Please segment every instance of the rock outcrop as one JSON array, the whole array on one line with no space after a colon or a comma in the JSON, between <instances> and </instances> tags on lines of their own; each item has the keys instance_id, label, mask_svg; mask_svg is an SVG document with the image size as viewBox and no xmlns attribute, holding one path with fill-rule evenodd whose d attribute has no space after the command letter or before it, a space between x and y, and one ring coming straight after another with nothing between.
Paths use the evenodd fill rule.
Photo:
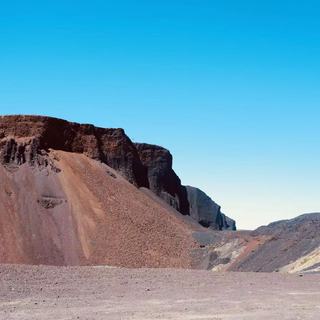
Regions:
<instances>
[{"instance_id":1,"label":"rock outcrop","mask_svg":"<svg viewBox=\"0 0 320 320\"><path fill-rule=\"evenodd\" d=\"M173 159L171 153L166 149L162 147L154 145L136 143L135 145L138 151L142 163L147 169L149 188L156 194L184 215L189 215L189 204L185 187L181 185L181 181L172 168Z\"/></svg>"},{"instance_id":2,"label":"rock outcrop","mask_svg":"<svg viewBox=\"0 0 320 320\"><path fill-rule=\"evenodd\" d=\"M191 186L186 186L187 194L190 207L190 216L201 224L202 226L217 230L235 230L236 228L235 221L231 219L221 212L221 207L210 198L209 196L199 189Z\"/></svg>"},{"instance_id":3,"label":"rock outcrop","mask_svg":"<svg viewBox=\"0 0 320 320\"><path fill-rule=\"evenodd\" d=\"M204 226L214 229L235 229L235 222L222 214L219 207L208 197L200 192L195 193L183 186L179 178L172 168L172 155L167 149L154 145L139 143L134 144L122 129L113 129L101 128L86 124L73 123L55 118L40 116L1 116L0 121L0 163L4 165L10 170L15 170L15 168L27 163L32 166L49 167L53 170L60 171L48 154L50 150L59 150L74 153L82 154L99 161L113 168L131 183L138 187L148 188L185 216L190 215ZM190 200L192 204L192 210L189 204Z\"/></svg>"},{"instance_id":4,"label":"rock outcrop","mask_svg":"<svg viewBox=\"0 0 320 320\"><path fill-rule=\"evenodd\" d=\"M0 163L10 165L20 165L24 163L43 165L48 165L44 156L49 149L59 150L77 153L82 153L93 159L98 160L108 165L118 171L129 181L139 187L148 187L148 183L146 169L141 162L137 151L134 145L125 133L123 129L111 129L99 128L92 125L72 123L59 119L49 117L35 116L4 116L0 118Z\"/></svg>"},{"instance_id":5,"label":"rock outcrop","mask_svg":"<svg viewBox=\"0 0 320 320\"><path fill-rule=\"evenodd\" d=\"M211 230L235 230L235 222L222 213L220 206L201 190L182 184L172 167L172 156L169 151L161 147L147 144L134 144L121 129L105 129L83 124L71 123L56 118L29 116L0 116L0 263L46 264L65 265L108 265L130 267L160 267L205 268L217 271L310 272L320 272L320 235L320 213L304 215L291 220L279 221L253 231L223 232L214 232Z\"/></svg>"}]
</instances>

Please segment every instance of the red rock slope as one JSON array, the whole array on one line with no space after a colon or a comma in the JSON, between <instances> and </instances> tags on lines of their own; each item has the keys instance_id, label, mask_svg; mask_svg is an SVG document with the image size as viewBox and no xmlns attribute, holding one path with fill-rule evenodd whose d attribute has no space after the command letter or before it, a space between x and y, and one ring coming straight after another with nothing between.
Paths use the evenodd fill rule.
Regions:
<instances>
[{"instance_id":1,"label":"red rock slope","mask_svg":"<svg viewBox=\"0 0 320 320\"><path fill-rule=\"evenodd\" d=\"M192 238L192 226L179 217L150 198L105 164L89 158L83 154L52 150L42 157L41 165L32 165L26 162L19 166L12 163L0 165L0 263L11 263L69 265L84 265L88 264L136 267L187 267L191 266L190 253L194 245Z\"/></svg>"}]
</instances>

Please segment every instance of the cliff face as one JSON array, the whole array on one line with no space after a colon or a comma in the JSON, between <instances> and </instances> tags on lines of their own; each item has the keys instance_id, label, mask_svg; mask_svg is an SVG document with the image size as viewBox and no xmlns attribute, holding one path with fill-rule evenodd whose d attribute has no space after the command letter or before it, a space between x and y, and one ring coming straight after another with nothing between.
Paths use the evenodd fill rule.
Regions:
<instances>
[{"instance_id":1,"label":"cliff face","mask_svg":"<svg viewBox=\"0 0 320 320\"><path fill-rule=\"evenodd\" d=\"M0 263L17 264L84 265L106 265L128 267L169 267L188 268L192 267L191 254L194 244L192 236L193 226L185 221L184 216L172 212L153 200L125 179L116 171L104 164L79 153L51 150L45 157L57 169L53 171L50 166L32 166L26 163L17 167L0 165Z\"/></svg>"},{"instance_id":2,"label":"cliff face","mask_svg":"<svg viewBox=\"0 0 320 320\"><path fill-rule=\"evenodd\" d=\"M320 213L311 213L309 214L304 214L293 219L274 222L267 226L263 226L252 232L253 236L261 237L262 236L269 237L269 239L248 257L239 264L237 270L242 271L256 271L269 272L276 271L292 273L302 271L310 272L313 271L320 272L320 236L319 232L320 228Z\"/></svg>"},{"instance_id":3,"label":"cliff face","mask_svg":"<svg viewBox=\"0 0 320 320\"><path fill-rule=\"evenodd\" d=\"M148 169L148 180L150 189L160 197L183 214L188 215L205 227L209 227L216 230L236 230L236 222L221 212L221 207L217 204L207 195L204 192L197 188L181 185L181 181L172 168L172 155L168 150L159 146L147 144L135 144L142 162Z\"/></svg>"},{"instance_id":4,"label":"cliff face","mask_svg":"<svg viewBox=\"0 0 320 320\"><path fill-rule=\"evenodd\" d=\"M148 187L148 182L146 173L146 169L141 162L135 146L125 134L123 129L110 129L98 128L91 125L85 125L69 122L55 118L34 116L5 116L0 118L0 160L2 164L20 165L24 163L43 165L48 165L47 161L44 156L49 149L59 150L77 153L82 153L93 159L98 160L108 165L118 171L129 181L139 187Z\"/></svg>"},{"instance_id":5,"label":"cliff face","mask_svg":"<svg viewBox=\"0 0 320 320\"><path fill-rule=\"evenodd\" d=\"M50 149L83 154L94 160L98 160L116 170L131 183L138 187L147 187L177 210L184 215L190 215L203 226L215 229L235 229L235 222L222 214L219 206L199 190L188 188L182 185L180 180L172 168L172 154L166 149L155 145L145 144L134 144L125 133L123 129L111 129L101 128L86 124L71 123L64 120L49 117L37 116L1 116L0 121L0 163L12 169L27 163L32 166L49 167L54 170L59 170L48 155Z\"/></svg>"},{"instance_id":6,"label":"cliff face","mask_svg":"<svg viewBox=\"0 0 320 320\"><path fill-rule=\"evenodd\" d=\"M236 228L235 221L231 219L221 212L221 207L212 200L211 198L198 188L187 186L186 188L189 202L190 206L190 213L191 217L197 221L202 225L206 227L210 227L211 229L226 230L235 230Z\"/></svg>"},{"instance_id":7,"label":"cliff face","mask_svg":"<svg viewBox=\"0 0 320 320\"><path fill-rule=\"evenodd\" d=\"M147 169L148 180L150 189L160 197L164 199L168 203L183 214L188 216L189 212L189 204L185 187L181 185L181 181L172 168L172 155L168 150L159 146L147 144L135 144L139 154L142 163Z\"/></svg>"}]
</instances>

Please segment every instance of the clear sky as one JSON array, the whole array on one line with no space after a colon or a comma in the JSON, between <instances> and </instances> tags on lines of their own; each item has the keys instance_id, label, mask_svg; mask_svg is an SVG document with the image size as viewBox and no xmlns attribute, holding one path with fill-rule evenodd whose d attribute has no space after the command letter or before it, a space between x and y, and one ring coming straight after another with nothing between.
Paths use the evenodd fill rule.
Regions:
<instances>
[{"instance_id":1,"label":"clear sky","mask_svg":"<svg viewBox=\"0 0 320 320\"><path fill-rule=\"evenodd\" d=\"M174 167L184 184L199 186L221 205L226 213L236 219L240 228L251 228L276 220L293 217L304 212L320 211L320 9L319 1L194 0L130 1L80 1L24 1L9 0L1 3L0 18L0 114L43 114L106 127L123 127L134 141L160 144L170 149L174 156Z\"/></svg>"}]
</instances>

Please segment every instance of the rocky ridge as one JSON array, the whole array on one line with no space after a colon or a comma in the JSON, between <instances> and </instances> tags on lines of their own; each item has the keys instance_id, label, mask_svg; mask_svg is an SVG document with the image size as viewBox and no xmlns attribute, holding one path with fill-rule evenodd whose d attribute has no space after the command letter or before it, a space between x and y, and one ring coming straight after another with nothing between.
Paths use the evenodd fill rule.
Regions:
<instances>
[{"instance_id":1,"label":"rocky ridge","mask_svg":"<svg viewBox=\"0 0 320 320\"><path fill-rule=\"evenodd\" d=\"M208 269L215 271L249 271L303 273L320 272L320 240L319 235L320 213L303 215L294 219L276 222L253 231L227 232L235 229L235 222L223 214L219 205L199 189L182 185L172 166L172 156L169 151L161 147L147 144L134 144L121 129L103 129L53 118L28 116L7 116L0 119L0 263L44 264L61 265L103 265L133 267L167 267Z\"/></svg>"},{"instance_id":2,"label":"rocky ridge","mask_svg":"<svg viewBox=\"0 0 320 320\"><path fill-rule=\"evenodd\" d=\"M0 117L0 163L13 170L15 166L20 166L25 163L35 166L45 167L49 166L54 170L60 170L54 166L51 159L47 156L50 149L83 154L93 159L98 160L116 170L131 183L138 187L148 188L185 216L190 215L204 226L216 229L234 229L236 225L212 205L211 213L208 206L205 214L211 222L207 225L201 221L202 217L195 214L196 206L202 206L200 199L206 201L206 197L199 198L190 209L191 189L182 185L179 178L172 168L172 155L168 150L159 146L141 143L133 143L125 133L123 129L113 129L101 128L91 125L74 123L55 118L42 116L4 116Z\"/></svg>"},{"instance_id":3,"label":"rocky ridge","mask_svg":"<svg viewBox=\"0 0 320 320\"><path fill-rule=\"evenodd\" d=\"M236 266L235 270L240 271L251 271L270 272L274 271L291 272L302 272L320 271L320 213L310 213L301 215L293 219L274 222L267 226L263 226L252 232L251 235L256 238L267 238L257 249L253 251Z\"/></svg>"},{"instance_id":4,"label":"rocky ridge","mask_svg":"<svg viewBox=\"0 0 320 320\"><path fill-rule=\"evenodd\" d=\"M67 122L67 121L55 118L39 116L2 116L0 119L0 160L2 164L9 165L20 165L24 163L28 163L32 165L47 165L45 158L46 153L51 149L84 154L92 159L99 160L113 168L119 172L129 181L139 187L148 187L148 182L146 178L146 169L142 164L136 149L132 141L128 138L123 129L111 129L99 128L92 125Z\"/></svg>"}]
</instances>

